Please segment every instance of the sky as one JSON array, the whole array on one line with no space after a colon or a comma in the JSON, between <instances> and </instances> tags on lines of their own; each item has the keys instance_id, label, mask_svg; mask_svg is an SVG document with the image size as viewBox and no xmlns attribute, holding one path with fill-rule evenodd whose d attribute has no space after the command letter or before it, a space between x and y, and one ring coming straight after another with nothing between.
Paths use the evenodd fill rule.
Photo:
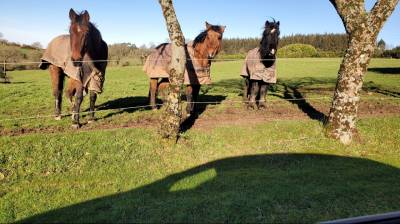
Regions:
<instances>
[{"instance_id":1,"label":"sky","mask_svg":"<svg viewBox=\"0 0 400 224\"><path fill-rule=\"evenodd\" d=\"M89 11L92 22L96 24L108 44L126 42L133 43L137 46L162 43L169 39L158 0L88 0L43 0L37 1L15 0L9 1L1 0L0 31L7 40L20 43L29 44L38 41L45 47L52 38L62 34L68 33L69 19L68 13L70 8L80 11L85 10ZM260 37L265 20L272 17L281 22L281 35L320 33L345 33L343 25L335 10L328 0L210 0L174 0L175 9L186 39L194 39L205 27L205 21L214 24L227 25L224 36L229 38L238 37ZM380 34L379 38L383 38L388 45L393 47L400 45L400 5L386 23ZM365 0L367 10L371 9L376 0Z\"/></svg>"}]
</instances>

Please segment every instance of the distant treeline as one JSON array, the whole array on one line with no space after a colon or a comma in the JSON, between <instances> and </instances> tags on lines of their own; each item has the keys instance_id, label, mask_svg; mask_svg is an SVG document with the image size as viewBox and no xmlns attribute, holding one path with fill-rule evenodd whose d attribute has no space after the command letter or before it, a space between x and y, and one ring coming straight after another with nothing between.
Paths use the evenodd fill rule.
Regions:
<instances>
[{"instance_id":1,"label":"distant treeline","mask_svg":"<svg viewBox=\"0 0 400 224\"><path fill-rule=\"evenodd\" d=\"M315 34L305 35L297 34L295 35L285 36L281 38L279 44L279 48L282 48L288 45L295 44L304 44L311 45L319 51L332 52L339 56L344 54L342 53L346 50L347 46L348 39L346 34ZM232 38L228 39L223 39L223 54L244 54L253 48L258 47L260 42L260 38Z\"/></svg>"}]
</instances>

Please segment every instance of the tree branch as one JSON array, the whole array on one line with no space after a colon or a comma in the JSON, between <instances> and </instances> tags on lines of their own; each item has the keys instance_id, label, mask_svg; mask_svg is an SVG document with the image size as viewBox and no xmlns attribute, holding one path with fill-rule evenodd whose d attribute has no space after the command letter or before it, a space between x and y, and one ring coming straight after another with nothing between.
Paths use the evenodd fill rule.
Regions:
<instances>
[{"instance_id":1,"label":"tree branch","mask_svg":"<svg viewBox=\"0 0 400 224\"><path fill-rule=\"evenodd\" d=\"M400 0L378 0L369 14L368 21L369 21L369 25L373 27L374 31L375 32L379 32L390 15L391 15L399 1Z\"/></svg>"},{"instance_id":2,"label":"tree branch","mask_svg":"<svg viewBox=\"0 0 400 224\"><path fill-rule=\"evenodd\" d=\"M337 11L342 20L345 27L347 33L350 34L354 32L359 26L361 24L366 21L366 16L367 14L365 10L364 0L330 0L330 1Z\"/></svg>"}]
</instances>

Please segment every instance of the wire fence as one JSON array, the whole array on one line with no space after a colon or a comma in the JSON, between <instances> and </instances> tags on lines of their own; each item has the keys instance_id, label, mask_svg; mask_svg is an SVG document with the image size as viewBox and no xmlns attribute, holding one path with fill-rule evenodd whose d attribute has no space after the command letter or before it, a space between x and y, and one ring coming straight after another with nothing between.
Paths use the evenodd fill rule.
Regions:
<instances>
[{"instance_id":1,"label":"wire fence","mask_svg":"<svg viewBox=\"0 0 400 224\"><path fill-rule=\"evenodd\" d=\"M271 99L264 101L260 100L256 102L272 102L274 103L279 102L283 102L310 101L331 100L331 97L309 97L307 98L293 98L275 99ZM158 104L152 105L148 104L146 105L135 106L129 107L114 108L106 109L100 109L93 111L97 113L113 111L121 111L134 110L150 108L154 106L163 106L163 104ZM39 113L38 115L23 117L16 117L12 118L0 119L0 122L5 122L25 120L36 120L41 119L52 118L56 115L52 114L41 115ZM201 101L193 102L191 103L198 104L216 105L223 104L241 104L250 103L250 101L238 100L225 100L223 101ZM400 98L382 97L371 97L367 100L377 100L381 101L392 100L400 100ZM83 111L85 112L75 113L71 112L69 113L64 113L59 116L63 116L62 117L74 115L74 114L85 115L92 113L92 111Z\"/></svg>"}]
</instances>

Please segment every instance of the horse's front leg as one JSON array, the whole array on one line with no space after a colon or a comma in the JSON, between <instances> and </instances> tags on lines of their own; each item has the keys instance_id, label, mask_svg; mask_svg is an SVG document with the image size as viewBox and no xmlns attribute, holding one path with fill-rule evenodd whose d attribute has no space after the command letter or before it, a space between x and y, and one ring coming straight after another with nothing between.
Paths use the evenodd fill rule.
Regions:
<instances>
[{"instance_id":1,"label":"horse's front leg","mask_svg":"<svg viewBox=\"0 0 400 224\"><path fill-rule=\"evenodd\" d=\"M61 68L58 67L53 65L50 65L49 69L52 83L52 89L53 95L55 99L55 109L54 116L56 120L61 120L61 110L62 98L62 94L64 79L64 74Z\"/></svg>"},{"instance_id":2,"label":"horse's front leg","mask_svg":"<svg viewBox=\"0 0 400 224\"><path fill-rule=\"evenodd\" d=\"M256 80L251 80L250 82L251 86L250 95L249 99L250 98L248 106L251 109L255 109L257 108L257 104L256 102L257 96L259 92L260 88L259 82Z\"/></svg>"},{"instance_id":3,"label":"horse's front leg","mask_svg":"<svg viewBox=\"0 0 400 224\"><path fill-rule=\"evenodd\" d=\"M79 112L80 114L80 107L83 100L83 87L81 82L71 79L69 79L68 87L67 89L67 93L68 97L72 103L72 127L76 129L80 127L79 119L80 117ZM74 99L73 103L72 101L73 97Z\"/></svg>"},{"instance_id":4,"label":"horse's front leg","mask_svg":"<svg viewBox=\"0 0 400 224\"><path fill-rule=\"evenodd\" d=\"M261 83L260 90L260 94L259 109L266 109L267 105L266 104L266 98L268 87L269 86L268 83L262 82Z\"/></svg>"},{"instance_id":5,"label":"horse's front leg","mask_svg":"<svg viewBox=\"0 0 400 224\"><path fill-rule=\"evenodd\" d=\"M90 91L90 104L89 115L89 119L88 123L93 123L95 120L95 105L97 98L97 93L94 91Z\"/></svg>"},{"instance_id":6,"label":"horse's front leg","mask_svg":"<svg viewBox=\"0 0 400 224\"><path fill-rule=\"evenodd\" d=\"M186 89L186 90L187 108L186 106L187 115L190 116L195 115L196 111L196 103L198 99L200 89L200 85L188 85Z\"/></svg>"}]
</instances>

